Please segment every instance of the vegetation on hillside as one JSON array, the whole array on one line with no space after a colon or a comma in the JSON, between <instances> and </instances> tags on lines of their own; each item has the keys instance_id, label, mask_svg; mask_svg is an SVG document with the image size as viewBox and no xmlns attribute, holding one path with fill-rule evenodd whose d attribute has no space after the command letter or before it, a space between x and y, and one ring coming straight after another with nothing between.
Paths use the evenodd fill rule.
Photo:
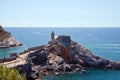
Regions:
<instances>
[{"instance_id":1,"label":"vegetation on hillside","mask_svg":"<svg viewBox=\"0 0 120 80\"><path fill-rule=\"evenodd\" d=\"M0 24L0 41L4 40L6 38L11 36L10 33L4 30Z\"/></svg>"},{"instance_id":2,"label":"vegetation on hillside","mask_svg":"<svg viewBox=\"0 0 120 80\"><path fill-rule=\"evenodd\" d=\"M6 67L4 67L0 65L0 80L26 80L25 75L26 74L20 75L19 72L15 69L10 69Z\"/></svg>"}]
</instances>

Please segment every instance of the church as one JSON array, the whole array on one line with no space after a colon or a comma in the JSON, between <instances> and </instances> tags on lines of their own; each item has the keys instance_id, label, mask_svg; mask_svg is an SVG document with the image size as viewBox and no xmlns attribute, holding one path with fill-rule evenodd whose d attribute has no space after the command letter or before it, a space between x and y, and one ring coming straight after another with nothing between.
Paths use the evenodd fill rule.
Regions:
<instances>
[{"instance_id":1,"label":"church","mask_svg":"<svg viewBox=\"0 0 120 80\"><path fill-rule=\"evenodd\" d=\"M71 37L69 36L64 35L60 35L57 37L55 37L55 35L54 31L52 31L51 36L51 41L48 42L50 43L54 43L58 42L63 45L66 46L70 46L71 42Z\"/></svg>"}]
</instances>

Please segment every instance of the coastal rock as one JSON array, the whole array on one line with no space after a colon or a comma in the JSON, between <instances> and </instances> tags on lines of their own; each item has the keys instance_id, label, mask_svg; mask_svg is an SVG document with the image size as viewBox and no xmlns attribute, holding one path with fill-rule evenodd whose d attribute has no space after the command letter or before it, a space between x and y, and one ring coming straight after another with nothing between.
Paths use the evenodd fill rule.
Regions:
<instances>
[{"instance_id":1,"label":"coastal rock","mask_svg":"<svg viewBox=\"0 0 120 80\"><path fill-rule=\"evenodd\" d=\"M35 65L41 65L39 64L44 65L45 65L47 61L47 52L43 49L45 48L41 49L29 54L28 56L32 61L34 64Z\"/></svg>"},{"instance_id":2,"label":"coastal rock","mask_svg":"<svg viewBox=\"0 0 120 80\"><path fill-rule=\"evenodd\" d=\"M26 57L26 62L31 62L31 64L33 64L28 67L34 69L35 73L40 73L44 75L48 75L49 72L54 72L55 74L59 74L59 72L69 72L78 70L84 72L85 72L84 68L91 68L108 69L116 69L120 70L120 63L116 62L113 62L107 59L103 58L102 58L98 56L93 55L91 51L74 41L72 41L70 37L63 36L61 37L57 36L59 37L55 39L54 38L52 34L52 41L45 45L32 48L31 48L26 52L29 52L27 59ZM23 70L24 71L27 73L27 72L30 70L29 69L24 70L25 68ZM28 73L28 77L29 76L30 76L34 73L30 74ZM24 54L26 53L23 53L20 55ZM22 65L25 67L26 63L25 65Z\"/></svg>"},{"instance_id":3,"label":"coastal rock","mask_svg":"<svg viewBox=\"0 0 120 80\"><path fill-rule=\"evenodd\" d=\"M0 28L0 48L8 48L12 47L21 46L23 44L21 43L15 39L15 38L11 36L11 34L3 29L1 25Z\"/></svg>"},{"instance_id":4,"label":"coastal rock","mask_svg":"<svg viewBox=\"0 0 120 80\"><path fill-rule=\"evenodd\" d=\"M83 69L88 68L98 68L105 69L103 68L108 69L119 69L120 71L120 63L110 61L110 60L102 58L98 56L93 55L92 52L76 42L72 41L70 37L63 36L61 37L58 36L57 40L56 38L55 40L53 36L52 37L52 42L42 46L39 48L38 48L31 49L35 51L31 53L27 56L31 59L33 65L35 66L39 66L42 68L37 68L37 72L38 71L42 74L44 73L42 72L47 72L47 75L49 71L51 71L55 73L55 74L59 74L59 72L68 72L72 71L79 70L84 72L85 70Z\"/></svg>"}]
</instances>

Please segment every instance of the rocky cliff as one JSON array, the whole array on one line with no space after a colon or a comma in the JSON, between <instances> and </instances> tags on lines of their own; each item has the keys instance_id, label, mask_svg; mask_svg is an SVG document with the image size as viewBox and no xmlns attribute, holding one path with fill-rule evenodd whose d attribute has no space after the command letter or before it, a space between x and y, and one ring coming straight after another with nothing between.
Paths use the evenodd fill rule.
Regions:
<instances>
[{"instance_id":1,"label":"rocky cliff","mask_svg":"<svg viewBox=\"0 0 120 80\"><path fill-rule=\"evenodd\" d=\"M13 37L12 36L11 34L3 29L1 25L0 26L0 48L7 48L11 47L20 46L23 44L18 41Z\"/></svg>"},{"instance_id":2,"label":"rocky cliff","mask_svg":"<svg viewBox=\"0 0 120 80\"><path fill-rule=\"evenodd\" d=\"M49 66L51 65L53 70L55 69L55 65L58 69L60 68L64 68L64 66L69 65L69 67L72 71L77 68L98 68L113 69L120 69L120 63L116 62L113 62L107 59L102 58L98 56L93 55L90 50L87 49L81 45L73 41L72 40L70 46L67 46L67 47L58 42L52 44L48 44L44 45L41 49L39 49L34 52L29 54L29 58L31 58L33 64L36 65L43 65L45 66L49 65ZM77 66L79 65L82 67ZM74 65L74 69L73 67Z\"/></svg>"},{"instance_id":3,"label":"rocky cliff","mask_svg":"<svg viewBox=\"0 0 120 80\"><path fill-rule=\"evenodd\" d=\"M85 72L85 68L91 68L108 69L116 69L120 70L120 63L116 62L113 62L107 59L102 58L98 56L93 55L92 52L76 42L71 40L70 37L66 36L61 36L63 37L58 37L57 39L53 39L54 41L47 43L49 44L44 45L39 48L33 48L31 53L31 49L29 52L27 60L26 58L27 63L24 65L28 65L27 67L29 67L29 71L27 68L23 68L25 67L23 64L21 70L26 71L28 75L26 76L31 76L31 78L33 78L32 75L38 74L40 73L44 75L48 75L50 71L51 72L55 72L53 73L58 74L61 72L67 72L76 71L76 70L80 71L84 73ZM21 67L20 65L16 67ZM36 73L31 73L31 72L35 72ZM30 65L31 63L31 66L28 66Z\"/></svg>"},{"instance_id":4,"label":"rocky cliff","mask_svg":"<svg viewBox=\"0 0 120 80\"><path fill-rule=\"evenodd\" d=\"M120 70L120 63L116 62L113 62L107 59L102 58L98 56L93 55L92 52L81 45L74 41L72 41L70 36L58 36L58 38L54 39L54 36L50 42L49 43L42 46L38 46L38 47L31 48L21 54L21 55L28 54L28 57L24 58L26 56L24 56L22 60L26 61L24 65L23 63L22 65L16 63L16 60L15 62L16 68L18 68L20 72L26 72L27 79L30 80L34 80L39 78L39 73L44 74L42 75L47 75L52 72L56 74L58 74L62 72L66 72L77 71L75 70L80 71L84 73L86 68L92 68L109 69L116 69ZM21 60L17 62L20 63ZM14 61L11 63L14 64Z\"/></svg>"}]
</instances>

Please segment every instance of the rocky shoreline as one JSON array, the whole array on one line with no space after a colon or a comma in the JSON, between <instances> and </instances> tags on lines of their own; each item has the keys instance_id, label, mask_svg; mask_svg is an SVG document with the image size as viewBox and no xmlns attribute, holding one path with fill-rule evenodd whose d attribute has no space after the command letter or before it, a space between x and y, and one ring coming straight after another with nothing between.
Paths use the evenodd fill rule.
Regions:
<instances>
[{"instance_id":1,"label":"rocky shoreline","mask_svg":"<svg viewBox=\"0 0 120 80\"><path fill-rule=\"evenodd\" d=\"M22 46L23 44L18 41L13 37L12 36L7 38L6 38L2 41L0 41L0 49L9 48L13 47Z\"/></svg>"},{"instance_id":2,"label":"rocky shoreline","mask_svg":"<svg viewBox=\"0 0 120 80\"><path fill-rule=\"evenodd\" d=\"M30 49L25 52L21 53L22 57L18 59L18 58L15 60L18 60L17 65L15 66L19 71L21 73L26 73L27 80L35 80L39 79L39 74L45 75L49 75L52 72L57 75L61 73L59 72L64 72L81 71L83 73L84 73L86 68L91 68L108 69L115 69L120 70L120 63L118 62L114 62L107 59L102 58L98 56L93 55L92 52L81 45L74 41L72 41L70 36L63 35L59 36L56 38L54 37L55 35L53 31L51 34L51 41L47 42L49 43L42 46L35 47ZM24 63L21 64L22 60ZM26 55L24 56L22 56L22 55ZM9 64L14 64L12 63L11 63ZM10 66L8 65L7 65L8 67ZM20 57L20 55L18 56L19 57Z\"/></svg>"}]
</instances>

